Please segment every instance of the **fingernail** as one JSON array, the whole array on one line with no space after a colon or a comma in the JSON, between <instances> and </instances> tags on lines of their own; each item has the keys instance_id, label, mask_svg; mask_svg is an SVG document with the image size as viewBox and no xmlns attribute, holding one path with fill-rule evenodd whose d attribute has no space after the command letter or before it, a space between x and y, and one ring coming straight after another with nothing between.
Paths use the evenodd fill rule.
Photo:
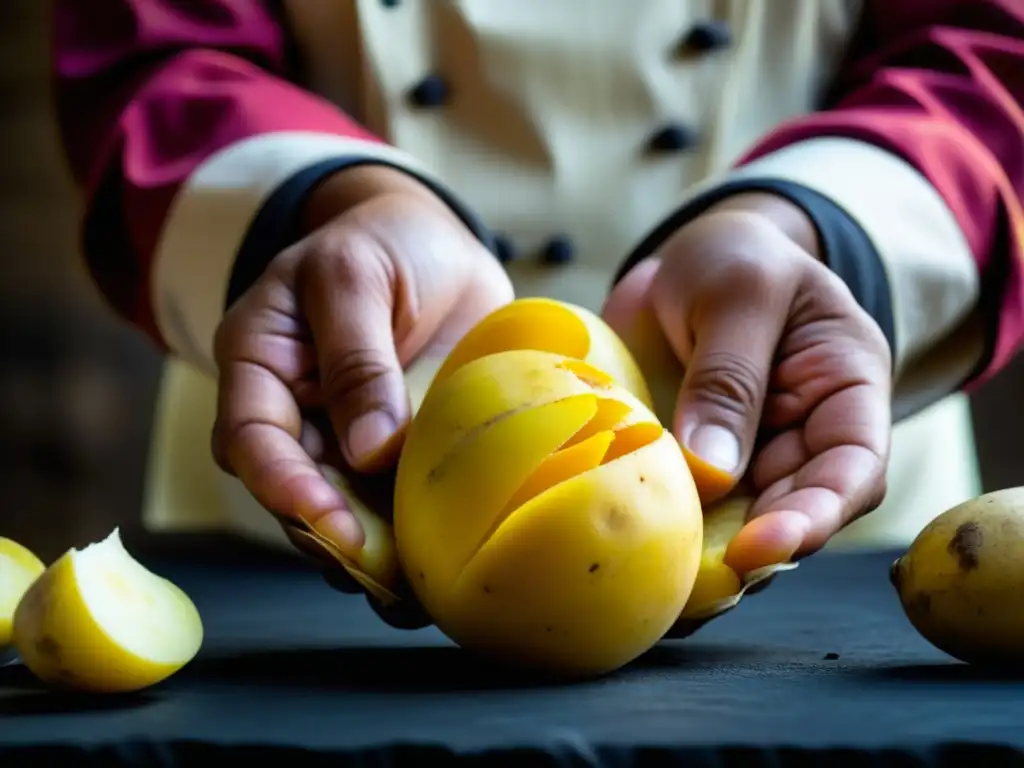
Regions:
<instances>
[{"instance_id":1,"label":"fingernail","mask_svg":"<svg viewBox=\"0 0 1024 768\"><path fill-rule=\"evenodd\" d=\"M322 516L313 525L316 531L337 546L344 554L349 555L359 551L363 544L363 532L357 521L349 511L338 510Z\"/></svg>"},{"instance_id":2,"label":"fingernail","mask_svg":"<svg viewBox=\"0 0 1024 768\"><path fill-rule=\"evenodd\" d=\"M348 452L351 460L361 464L373 458L377 453L383 449L396 432L397 426L396 422L387 412L380 410L374 410L362 415L352 422L349 428L347 439Z\"/></svg>"},{"instance_id":3,"label":"fingernail","mask_svg":"<svg viewBox=\"0 0 1024 768\"><path fill-rule=\"evenodd\" d=\"M687 449L711 465L725 472L731 473L736 470L740 462L740 444L738 439L730 430L718 425L711 424L699 426L691 432L685 443Z\"/></svg>"}]
</instances>

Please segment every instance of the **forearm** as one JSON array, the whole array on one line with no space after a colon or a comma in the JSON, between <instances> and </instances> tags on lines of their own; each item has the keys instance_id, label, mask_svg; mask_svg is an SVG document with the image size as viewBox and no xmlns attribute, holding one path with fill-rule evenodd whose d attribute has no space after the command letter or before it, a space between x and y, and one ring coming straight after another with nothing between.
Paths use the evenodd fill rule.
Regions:
<instances>
[{"instance_id":1,"label":"forearm","mask_svg":"<svg viewBox=\"0 0 1024 768\"><path fill-rule=\"evenodd\" d=\"M872 41L870 50L854 49L827 109L789 122L759 142L731 171L699 188L677 213L676 225L725 196L757 190L780 193L805 210L817 230L821 258L847 282L859 302L883 327L893 349L897 416L904 416L958 388L983 382L1005 364L1024 338L1024 284L1019 263L1024 256L1024 219L1021 212L1024 178L1019 159L1024 142L1024 6L1007 0L904 2L897 11L889 4L868 2L862 39ZM649 250L657 244L649 239L642 245ZM961 21L973 17L969 29Z\"/></svg>"},{"instance_id":2,"label":"forearm","mask_svg":"<svg viewBox=\"0 0 1024 768\"><path fill-rule=\"evenodd\" d=\"M1016 352L1024 338L1021 260L1024 256L1024 169L1019 161L1024 147L1024 5L1012 0L925 0L903 3L898 10L876 0L866 5L861 41L834 87L829 108L781 127L746 155L742 164L785 173L780 155L794 168L793 174L839 202L867 233L882 260L891 292L896 340L897 392L924 387L935 395L962 386L976 386L998 372Z\"/></svg>"},{"instance_id":3,"label":"forearm","mask_svg":"<svg viewBox=\"0 0 1024 768\"><path fill-rule=\"evenodd\" d=\"M251 0L204 0L184 6L164 0L144 4L118 0L58 0L55 7L55 70L62 134L72 170L86 193L83 252L94 279L111 304L163 348L212 373L212 336L227 304L257 278L272 257L302 233L301 213L313 189L349 168L358 180L366 166L387 166L433 187L469 221L473 218L407 155L389 147L331 104L288 81L284 64L282 27L260 4ZM115 34L93 21L104 14L132 18Z\"/></svg>"},{"instance_id":4,"label":"forearm","mask_svg":"<svg viewBox=\"0 0 1024 768\"><path fill-rule=\"evenodd\" d=\"M299 160L276 136L309 129L332 138L305 157L330 156L346 144L369 145L374 139L353 121L284 80L284 43L278 22L259 3L248 0L201 0L186 7L161 0L145 4L116 0L57 0L54 9L54 71L61 134L71 170L85 192L84 258L96 282L115 309L164 347L181 353L184 329L169 316L182 291L199 290L208 295L221 286L230 264L231 230L240 209L235 203L245 186L272 185L289 172L287 161ZM198 223L189 202L201 198L208 213L201 236L211 241L191 256L181 248L185 226L195 231ZM261 138L267 155L261 162L250 162L251 149ZM113 18L127 22L116 26L96 20ZM221 219L215 230L208 230L213 218Z\"/></svg>"}]
</instances>

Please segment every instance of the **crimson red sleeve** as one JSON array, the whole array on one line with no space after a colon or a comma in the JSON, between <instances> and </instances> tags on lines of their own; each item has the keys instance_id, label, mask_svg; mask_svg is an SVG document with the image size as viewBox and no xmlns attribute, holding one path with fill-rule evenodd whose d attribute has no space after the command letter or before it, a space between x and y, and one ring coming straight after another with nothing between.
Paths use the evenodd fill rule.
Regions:
<instances>
[{"instance_id":1,"label":"crimson red sleeve","mask_svg":"<svg viewBox=\"0 0 1024 768\"><path fill-rule=\"evenodd\" d=\"M53 64L61 138L73 175L85 191L87 205L83 229L84 255L94 280L116 309L161 344L166 340L154 313L151 286L154 254L170 205L184 182L215 153L246 138L274 132L303 131L377 141L336 107L287 81L284 33L276 18L258 0L54 0Z\"/></svg>"},{"instance_id":2,"label":"crimson red sleeve","mask_svg":"<svg viewBox=\"0 0 1024 768\"><path fill-rule=\"evenodd\" d=\"M798 145L828 137L851 139L884 149L909 164L930 183L953 216L970 250L979 283L977 302L987 332L986 349L966 380L973 387L997 373L1015 354L1024 339L1024 112L1024 2L1015 0L867 0L860 31L824 109L785 124L758 143L741 163L755 165ZM891 288L898 303L901 291L927 297L927 286L900 284L898 264L890 269ZM928 240L927 228L907 219L905 239ZM874 179L878 205L883 205L885 178ZM943 257L941 243L934 254L917 254L937 264ZM825 183L831 189L841 189L842 179ZM933 290L932 305L940 303L941 293ZM936 306L917 311L925 319ZM845 173L844 165L835 165L833 173ZM945 246L952 251L958 246L950 239Z\"/></svg>"}]
</instances>

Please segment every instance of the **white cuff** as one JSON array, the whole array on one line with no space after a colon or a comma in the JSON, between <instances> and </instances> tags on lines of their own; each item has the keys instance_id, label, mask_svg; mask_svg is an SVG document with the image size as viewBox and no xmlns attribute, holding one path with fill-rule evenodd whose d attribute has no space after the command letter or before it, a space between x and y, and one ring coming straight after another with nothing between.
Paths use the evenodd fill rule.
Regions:
<instances>
[{"instance_id":1,"label":"white cuff","mask_svg":"<svg viewBox=\"0 0 1024 768\"><path fill-rule=\"evenodd\" d=\"M877 250L889 282L897 347L894 351L896 383L912 387L947 393L959 386L983 354L984 340L978 325L970 320L979 299L979 275L970 247L953 214L932 184L916 169L894 154L868 143L850 139L829 137L795 143L732 171L724 178L715 179L716 184L750 177L783 179L806 186L832 200L861 226ZM905 392L911 399L918 400L922 393ZM956 344L948 343L955 334Z\"/></svg>"},{"instance_id":2,"label":"white cuff","mask_svg":"<svg viewBox=\"0 0 1024 768\"><path fill-rule=\"evenodd\" d=\"M173 352L212 377L217 373L213 357L213 337L223 313L227 288L235 257L256 214L275 190L295 174L322 161L338 158L370 159L408 170L418 177L430 177L414 159L393 147L369 141L315 132L275 132L244 139L213 154L193 172L176 196L169 211L156 248L151 285L155 318L165 341Z\"/></svg>"}]
</instances>

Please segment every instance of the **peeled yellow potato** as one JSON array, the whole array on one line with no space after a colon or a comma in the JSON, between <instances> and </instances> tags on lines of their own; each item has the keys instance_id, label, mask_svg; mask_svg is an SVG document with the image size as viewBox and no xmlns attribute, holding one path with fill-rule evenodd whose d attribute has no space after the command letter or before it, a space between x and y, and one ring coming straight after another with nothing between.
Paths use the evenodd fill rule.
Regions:
<instances>
[{"instance_id":1,"label":"peeled yellow potato","mask_svg":"<svg viewBox=\"0 0 1024 768\"><path fill-rule=\"evenodd\" d=\"M460 358L437 375L408 431L398 467L393 521L399 557L416 596L440 629L461 646L504 660L570 676L599 675L624 665L654 645L674 623L687 600L697 573L702 535L701 508L694 483L678 445L641 400L602 371L576 357L527 349Z\"/></svg>"},{"instance_id":2,"label":"peeled yellow potato","mask_svg":"<svg viewBox=\"0 0 1024 768\"><path fill-rule=\"evenodd\" d=\"M1024 662L1024 488L1012 488L989 493L956 506L942 513L921 531L906 552L892 566L891 579L907 617L918 632L936 647L960 660L977 664L1019 666Z\"/></svg>"},{"instance_id":3,"label":"peeled yellow potato","mask_svg":"<svg viewBox=\"0 0 1024 768\"><path fill-rule=\"evenodd\" d=\"M406 563L398 567L402 552L394 546L395 531L385 519L399 500L400 486L389 499L386 488L354 478L334 478L366 531L366 544L358 559L347 558L309 528L301 534L339 561L382 604L398 602L399 584L406 578L435 621L453 637L458 634L453 622L439 623L437 602L423 594L448 588L512 510L525 509L559 483L595 472L630 439L638 449L630 462L645 462L668 451L670 443L683 458L687 505L694 476L705 490L728 486L732 480L682 452L651 411L653 399L660 406L661 423L669 425L683 371L651 313L641 313L627 331L629 346L598 316L572 304L544 298L518 299L488 315L464 336L444 360L420 358L406 371L406 382L416 419L410 434L421 435L402 449L406 478L453 452L456 446L478 445L479 462L466 465L471 480L484 488L448 480L440 489L430 488L435 508L447 505L453 520L443 525L427 521L428 533L416 527L415 498L406 489L405 550L434 550L441 583L433 579L428 589ZM741 528L752 499L729 499L709 511L703 524L704 548L692 593L671 633L681 637L735 606L748 590L796 564L782 563L739 576L724 564L725 549ZM453 395L442 416L419 414L428 395L471 364L490 357L494 362L480 367L474 399ZM506 499L500 512L478 510L463 498L476 494ZM524 452L521 463L513 466L486 453L492 448L507 453L513 445ZM550 362L539 364L545 353L574 361L553 372ZM542 357L493 358L512 351L532 351ZM602 392L593 414L589 400L571 397ZM658 428L657 451L639 445L653 435ZM458 636L481 636L479 627L471 627ZM412 539L422 535L431 543L416 544ZM645 374L656 383L654 398ZM524 647L524 655L545 653ZM675 454L664 466L679 464ZM485 441L481 425L491 433Z\"/></svg>"},{"instance_id":4,"label":"peeled yellow potato","mask_svg":"<svg viewBox=\"0 0 1024 768\"><path fill-rule=\"evenodd\" d=\"M631 306L626 314L621 313L622 307L613 309L613 323L619 332L616 336L622 343L649 392L653 411L664 426L670 428L673 423L680 388L685 371L677 355L670 345L652 308L646 304Z\"/></svg>"},{"instance_id":5,"label":"peeled yellow potato","mask_svg":"<svg viewBox=\"0 0 1024 768\"><path fill-rule=\"evenodd\" d=\"M203 628L198 611L188 596L172 583L148 570L127 552L116 528L110 536L81 550L71 549L39 575L17 606L13 623L13 643L24 665L44 682L89 692L128 692L154 685L176 672L194 657L202 644Z\"/></svg>"},{"instance_id":6,"label":"peeled yellow potato","mask_svg":"<svg viewBox=\"0 0 1024 768\"><path fill-rule=\"evenodd\" d=\"M11 643L13 617L17 605L31 585L45 570L45 565L30 551L11 539L0 537L0 651Z\"/></svg>"},{"instance_id":7,"label":"peeled yellow potato","mask_svg":"<svg viewBox=\"0 0 1024 768\"><path fill-rule=\"evenodd\" d=\"M643 376L622 341L598 316L586 309L567 303L544 298L524 298L513 301L486 316L462 338L444 359L421 358L413 363L405 373L406 384L414 414L418 410L430 387L467 363L494 353L516 350L530 350L555 353L586 362L605 373L649 408L650 396ZM391 514L393 488L388 477L382 482L367 478L345 477L325 467L325 472L340 490L363 527L365 538L363 550L354 557L346 556L309 526L287 521L290 536L336 560L369 592L385 606L398 601L402 576L390 523L385 518Z\"/></svg>"},{"instance_id":8,"label":"peeled yellow potato","mask_svg":"<svg viewBox=\"0 0 1024 768\"><path fill-rule=\"evenodd\" d=\"M644 377L625 344L601 318L588 310L569 303L546 298L533 297L518 299L492 312L467 333L451 351L436 374L439 381L467 363L490 354L515 350L529 350L552 353L583 361L606 374L650 409L651 397Z\"/></svg>"}]
</instances>

